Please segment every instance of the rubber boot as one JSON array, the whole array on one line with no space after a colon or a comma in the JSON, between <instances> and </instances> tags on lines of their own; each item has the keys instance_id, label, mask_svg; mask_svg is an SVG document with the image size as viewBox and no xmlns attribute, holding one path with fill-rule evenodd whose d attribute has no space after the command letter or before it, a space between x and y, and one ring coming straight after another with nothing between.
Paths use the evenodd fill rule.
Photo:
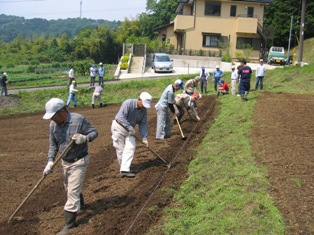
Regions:
<instances>
[{"instance_id":1,"label":"rubber boot","mask_svg":"<svg viewBox=\"0 0 314 235\"><path fill-rule=\"evenodd\" d=\"M85 203L83 194L81 192L80 197L80 204L81 210L85 205Z\"/></svg>"},{"instance_id":2,"label":"rubber boot","mask_svg":"<svg viewBox=\"0 0 314 235\"><path fill-rule=\"evenodd\" d=\"M95 107L93 103L92 106L93 110Z\"/></svg>"},{"instance_id":3,"label":"rubber boot","mask_svg":"<svg viewBox=\"0 0 314 235\"><path fill-rule=\"evenodd\" d=\"M59 235L64 235L66 234L71 230L76 227L77 227L76 220L76 218L77 212L71 212L64 210L65 222L65 224L62 230L58 233L56 234Z\"/></svg>"},{"instance_id":4,"label":"rubber boot","mask_svg":"<svg viewBox=\"0 0 314 235\"><path fill-rule=\"evenodd\" d=\"M103 107L103 105L104 104L100 103L100 107Z\"/></svg>"}]
</instances>

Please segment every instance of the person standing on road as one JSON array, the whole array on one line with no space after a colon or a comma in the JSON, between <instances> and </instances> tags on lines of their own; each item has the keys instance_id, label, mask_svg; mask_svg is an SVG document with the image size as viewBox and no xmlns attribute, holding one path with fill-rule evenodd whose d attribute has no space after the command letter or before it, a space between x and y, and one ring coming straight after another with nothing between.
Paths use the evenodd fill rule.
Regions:
<instances>
[{"instance_id":1,"label":"person standing on road","mask_svg":"<svg viewBox=\"0 0 314 235\"><path fill-rule=\"evenodd\" d=\"M192 95L184 94L177 94L175 98L175 109L177 109L179 113L179 115L177 116L180 123L181 118L183 117L185 112L184 109L188 110L191 109L197 120L198 121L200 121L200 117L199 117L195 107L195 104L197 100L199 97L198 93L193 93Z\"/></svg>"},{"instance_id":2,"label":"person standing on road","mask_svg":"<svg viewBox=\"0 0 314 235\"><path fill-rule=\"evenodd\" d=\"M98 76L99 80L98 81L98 85L104 85L104 81L105 69L102 62L99 63L98 72Z\"/></svg>"},{"instance_id":3,"label":"person standing on road","mask_svg":"<svg viewBox=\"0 0 314 235\"><path fill-rule=\"evenodd\" d=\"M75 93L79 91L76 88L75 90L76 86L76 82L77 81L73 80L71 85L70 86L69 90L69 94L67 102L67 107L69 107L71 100L73 103L75 108L76 106L77 108L77 102L76 98Z\"/></svg>"},{"instance_id":4,"label":"person standing on road","mask_svg":"<svg viewBox=\"0 0 314 235\"><path fill-rule=\"evenodd\" d=\"M170 125L170 119L168 111L168 107L172 113L177 116L179 115L179 112L176 112L174 106L174 93L180 89L183 90L183 83L185 82L181 81L183 80L177 79L174 84L172 84L168 85L166 89L163 92L158 102L155 106L155 107L157 111L157 122L156 135L156 139L161 140L165 138L170 138L171 134Z\"/></svg>"},{"instance_id":5,"label":"person standing on road","mask_svg":"<svg viewBox=\"0 0 314 235\"><path fill-rule=\"evenodd\" d=\"M217 93L217 86L220 80L224 75L223 71L221 70L220 69L219 64L218 66L217 64L216 69L213 73L213 75L214 89Z\"/></svg>"},{"instance_id":6,"label":"person standing on road","mask_svg":"<svg viewBox=\"0 0 314 235\"><path fill-rule=\"evenodd\" d=\"M68 86L70 86L71 85L73 80L75 80L74 76L74 72L75 68L76 67L72 66L71 67L68 74L69 81Z\"/></svg>"},{"instance_id":7,"label":"person standing on road","mask_svg":"<svg viewBox=\"0 0 314 235\"><path fill-rule=\"evenodd\" d=\"M238 76L238 70L234 68L236 67L233 65L231 69L232 69L231 76L231 91L232 95L236 95L237 83L239 74Z\"/></svg>"},{"instance_id":8,"label":"person standing on road","mask_svg":"<svg viewBox=\"0 0 314 235\"><path fill-rule=\"evenodd\" d=\"M91 64L93 65L90 67L90 86L94 86L95 85L95 81L97 73L97 68L95 64Z\"/></svg>"},{"instance_id":9,"label":"person standing on road","mask_svg":"<svg viewBox=\"0 0 314 235\"><path fill-rule=\"evenodd\" d=\"M204 69L206 68L204 67L202 67L201 70L199 77L200 77L200 90L202 94L203 92L207 93L207 88L208 78L210 75L210 73Z\"/></svg>"},{"instance_id":10,"label":"person standing on road","mask_svg":"<svg viewBox=\"0 0 314 235\"><path fill-rule=\"evenodd\" d=\"M256 71L256 79L255 90L258 90L258 86L260 85L260 90L263 90L263 83L266 70L267 70L266 67L263 62L263 59L260 59L260 63L257 68Z\"/></svg>"},{"instance_id":11,"label":"person standing on road","mask_svg":"<svg viewBox=\"0 0 314 235\"><path fill-rule=\"evenodd\" d=\"M8 82L7 77L8 76L6 72L4 72L1 79L1 85L2 89L1 91L1 95L3 95L3 92L5 96L8 96L7 85Z\"/></svg>"},{"instance_id":12,"label":"person standing on road","mask_svg":"<svg viewBox=\"0 0 314 235\"><path fill-rule=\"evenodd\" d=\"M116 150L117 158L120 168L120 172L122 176L130 177L134 177L135 173L131 172L130 168L132 160L133 160L136 147L136 137L135 139L136 132L134 128L138 124L140 133L142 137L142 141L148 148L148 135L147 112L147 108L151 107L152 96L146 92L142 92L138 99L128 99L122 103L119 111L112 122L111 129L113 142L113 146Z\"/></svg>"},{"instance_id":13,"label":"person standing on road","mask_svg":"<svg viewBox=\"0 0 314 235\"><path fill-rule=\"evenodd\" d=\"M50 120L49 144L48 157L48 162L42 174L47 175L53 172L52 166L58 152L62 152L73 139L75 143L63 157L61 161L64 188L67 195L67 200L64 206L64 214L65 224L62 230L57 234L65 234L77 226L76 221L77 212L81 209L84 204L84 198L82 192L83 182L89 162L88 145L87 143L93 141L98 135L97 129L93 127L85 117L77 113L72 113L68 112L66 105L60 98L52 98L45 104L45 114L42 119Z\"/></svg>"},{"instance_id":14,"label":"person standing on road","mask_svg":"<svg viewBox=\"0 0 314 235\"><path fill-rule=\"evenodd\" d=\"M244 58L240 63L240 67L238 71L238 73L240 77L240 82L239 86L240 92L239 91L242 101L248 101L247 96L249 92L250 88L250 83L252 71L250 67L246 65L246 61Z\"/></svg>"}]
</instances>

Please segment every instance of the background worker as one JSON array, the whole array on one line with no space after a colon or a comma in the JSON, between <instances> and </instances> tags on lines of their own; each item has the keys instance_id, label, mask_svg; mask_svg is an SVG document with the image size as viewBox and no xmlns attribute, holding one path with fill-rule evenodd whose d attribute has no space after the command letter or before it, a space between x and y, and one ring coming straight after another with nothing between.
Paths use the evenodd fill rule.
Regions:
<instances>
[{"instance_id":1,"label":"background worker","mask_svg":"<svg viewBox=\"0 0 314 235\"><path fill-rule=\"evenodd\" d=\"M95 85L95 81L97 73L97 68L95 64L91 64L93 65L90 67L90 86L94 86Z\"/></svg>"},{"instance_id":2,"label":"background worker","mask_svg":"<svg viewBox=\"0 0 314 235\"><path fill-rule=\"evenodd\" d=\"M120 172L122 176L130 177L134 177L135 173L131 172L130 169L131 163L134 157L135 150L136 148L135 127L138 123L140 133L142 137L142 141L148 148L148 139L147 108L151 107L152 96L146 92L142 92L138 99L128 99L122 103L119 111L112 122L111 129L113 142L113 146L116 150L117 158L120 168Z\"/></svg>"},{"instance_id":3,"label":"background worker","mask_svg":"<svg viewBox=\"0 0 314 235\"><path fill-rule=\"evenodd\" d=\"M200 75L200 90L203 94L203 92L207 93L207 88L208 78L210 75L210 73L204 69L206 68L204 67L202 67L201 70L199 77Z\"/></svg>"},{"instance_id":4,"label":"background worker","mask_svg":"<svg viewBox=\"0 0 314 235\"><path fill-rule=\"evenodd\" d=\"M183 90L183 84L184 82L182 80L178 79L172 84L168 85L166 89L163 92L158 102L155 106L155 107L157 111L157 122L156 135L156 139L162 140L162 139L166 138L170 138L171 134L170 125L170 119L168 111L168 107L172 113L178 117L179 113L175 111L174 105L174 93L180 89Z\"/></svg>"},{"instance_id":5,"label":"background worker","mask_svg":"<svg viewBox=\"0 0 314 235\"><path fill-rule=\"evenodd\" d=\"M98 85L104 85L104 81L105 69L102 62L99 63L98 72L98 76L99 80L98 81Z\"/></svg>"},{"instance_id":6,"label":"background worker","mask_svg":"<svg viewBox=\"0 0 314 235\"><path fill-rule=\"evenodd\" d=\"M187 109L187 113L190 108L198 121L200 121L200 117L199 117L197 112L195 108L195 104L197 100L199 97L198 93L193 93L192 95L184 94L177 94L175 98L175 109L178 109L179 115L177 116L180 123L181 118L183 117L185 112L184 109Z\"/></svg>"},{"instance_id":7,"label":"background worker","mask_svg":"<svg viewBox=\"0 0 314 235\"><path fill-rule=\"evenodd\" d=\"M201 77L197 76L193 79L189 79L185 84L184 88L184 92L189 95L191 95L195 92L195 88L198 92L199 91L198 84L200 80L200 78Z\"/></svg>"},{"instance_id":8,"label":"background worker","mask_svg":"<svg viewBox=\"0 0 314 235\"><path fill-rule=\"evenodd\" d=\"M232 69L231 76L231 91L232 95L236 95L237 84L238 78L238 70L234 68L236 67L233 65L231 69Z\"/></svg>"},{"instance_id":9,"label":"background worker","mask_svg":"<svg viewBox=\"0 0 314 235\"><path fill-rule=\"evenodd\" d=\"M1 91L1 95L3 95L3 92L5 96L8 96L7 85L8 82L7 77L8 76L6 72L4 72L1 78L1 82L0 80L2 89Z\"/></svg>"},{"instance_id":10,"label":"background worker","mask_svg":"<svg viewBox=\"0 0 314 235\"><path fill-rule=\"evenodd\" d=\"M213 73L213 75L214 89L217 93L217 86L220 80L224 75L223 71L221 70L220 69L219 64L218 66L217 64L216 69Z\"/></svg>"},{"instance_id":11,"label":"background worker","mask_svg":"<svg viewBox=\"0 0 314 235\"><path fill-rule=\"evenodd\" d=\"M69 88L69 94L67 102L67 107L69 107L71 100L73 103L75 108L76 106L77 108L77 102L76 98L75 93L79 91L76 89L75 89L77 85L75 80L73 80L72 83Z\"/></svg>"},{"instance_id":12,"label":"background worker","mask_svg":"<svg viewBox=\"0 0 314 235\"><path fill-rule=\"evenodd\" d=\"M92 107L94 110L95 106L95 100L97 99L99 101L100 105L100 107L103 107L103 103L102 94L104 85L102 84L103 85L98 85L91 87L87 88L89 89L87 90L94 89L94 91L92 95Z\"/></svg>"},{"instance_id":13,"label":"background worker","mask_svg":"<svg viewBox=\"0 0 314 235\"><path fill-rule=\"evenodd\" d=\"M220 94L224 95L229 93L229 88L227 82L225 82L222 78L219 83L219 87L217 95L218 97Z\"/></svg>"},{"instance_id":14,"label":"background worker","mask_svg":"<svg viewBox=\"0 0 314 235\"><path fill-rule=\"evenodd\" d=\"M67 195L67 200L64 206L64 212L65 224L63 229L57 234L65 234L73 228L77 226L76 221L77 212L81 209L84 199L82 192L83 183L89 161L88 147L87 142L93 141L98 135L97 131L88 121L85 117L77 113L69 113L65 104L60 98L52 98L46 103L45 108L46 112L42 119L51 120L49 128L49 141L48 162L43 172L44 176L52 173L52 166L58 152L62 152L73 139L75 143L63 157L61 161L64 187Z\"/></svg>"},{"instance_id":15,"label":"background worker","mask_svg":"<svg viewBox=\"0 0 314 235\"><path fill-rule=\"evenodd\" d=\"M260 62L258 66L257 65L256 74L256 79L255 90L258 90L258 86L260 85L260 90L263 90L263 83L266 70L267 70L265 65L264 64L263 59L260 59Z\"/></svg>"},{"instance_id":16,"label":"background worker","mask_svg":"<svg viewBox=\"0 0 314 235\"><path fill-rule=\"evenodd\" d=\"M72 65L69 71L68 76L69 81L68 86L70 86L71 85L73 80L75 80L74 75L74 73L75 67L73 66Z\"/></svg>"},{"instance_id":17,"label":"background worker","mask_svg":"<svg viewBox=\"0 0 314 235\"><path fill-rule=\"evenodd\" d=\"M244 59L240 62L240 66L238 72L238 73L240 77L240 82L239 86L240 92L239 91L242 101L248 101L247 96L249 92L250 88L250 83L252 71L250 67L246 65L246 60Z\"/></svg>"}]
</instances>

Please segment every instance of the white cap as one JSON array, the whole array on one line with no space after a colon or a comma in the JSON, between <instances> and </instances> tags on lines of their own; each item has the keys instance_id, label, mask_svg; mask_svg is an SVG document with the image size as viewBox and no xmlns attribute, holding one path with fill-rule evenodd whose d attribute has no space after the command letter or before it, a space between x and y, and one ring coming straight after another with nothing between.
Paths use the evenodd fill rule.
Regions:
<instances>
[{"instance_id":1,"label":"white cap","mask_svg":"<svg viewBox=\"0 0 314 235\"><path fill-rule=\"evenodd\" d=\"M64 101L62 99L58 98L52 98L46 103L45 108L46 112L44 116L43 115L43 119L51 119L55 114L57 112L62 109L65 105Z\"/></svg>"},{"instance_id":2,"label":"white cap","mask_svg":"<svg viewBox=\"0 0 314 235\"><path fill-rule=\"evenodd\" d=\"M100 66L104 64L102 63L101 61L99 64Z\"/></svg>"},{"instance_id":3,"label":"white cap","mask_svg":"<svg viewBox=\"0 0 314 235\"><path fill-rule=\"evenodd\" d=\"M216 68L219 68L219 65L216 65Z\"/></svg>"},{"instance_id":4,"label":"white cap","mask_svg":"<svg viewBox=\"0 0 314 235\"><path fill-rule=\"evenodd\" d=\"M5 72L2 74L5 76L7 76L7 73Z\"/></svg>"},{"instance_id":5,"label":"white cap","mask_svg":"<svg viewBox=\"0 0 314 235\"><path fill-rule=\"evenodd\" d=\"M147 92L142 92L139 97L142 101L143 106L146 108L150 108L151 106L152 96Z\"/></svg>"},{"instance_id":6,"label":"white cap","mask_svg":"<svg viewBox=\"0 0 314 235\"><path fill-rule=\"evenodd\" d=\"M260 59L260 62L263 62L263 59Z\"/></svg>"},{"instance_id":7,"label":"white cap","mask_svg":"<svg viewBox=\"0 0 314 235\"><path fill-rule=\"evenodd\" d=\"M179 85L179 87L182 91L184 89L183 86L184 82L180 79L179 79L175 81L175 83L178 87Z\"/></svg>"}]
</instances>

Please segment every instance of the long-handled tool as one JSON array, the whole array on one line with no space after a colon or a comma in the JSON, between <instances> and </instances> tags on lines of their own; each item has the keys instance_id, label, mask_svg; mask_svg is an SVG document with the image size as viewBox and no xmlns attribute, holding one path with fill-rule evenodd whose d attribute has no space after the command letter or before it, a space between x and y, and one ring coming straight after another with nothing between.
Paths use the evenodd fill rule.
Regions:
<instances>
[{"instance_id":1,"label":"long-handled tool","mask_svg":"<svg viewBox=\"0 0 314 235\"><path fill-rule=\"evenodd\" d=\"M182 140L186 140L188 138L186 137L185 137L182 130L178 119L176 115L175 118L176 120L181 133L181 138Z\"/></svg>"},{"instance_id":2,"label":"long-handled tool","mask_svg":"<svg viewBox=\"0 0 314 235\"><path fill-rule=\"evenodd\" d=\"M188 109L188 108L184 102L183 103L190 118L190 120L195 121L194 117L193 119L192 116L190 114L189 110Z\"/></svg>"},{"instance_id":3,"label":"long-handled tool","mask_svg":"<svg viewBox=\"0 0 314 235\"><path fill-rule=\"evenodd\" d=\"M46 177L48 175L43 175L36 185L34 187L22 202L9 218L8 222L8 224L11 220L29 198L33 193ZM56 158L56 159L51 167L52 170L54 167L58 162L69 150L73 145L74 144L74 140L71 140L70 142L63 151L60 155L60 156Z\"/></svg>"},{"instance_id":4,"label":"long-handled tool","mask_svg":"<svg viewBox=\"0 0 314 235\"><path fill-rule=\"evenodd\" d=\"M144 143L136 136L134 137L147 148L153 153L160 159L165 163L166 163L168 168L170 169L171 165L172 164L168 162L153 150L148 146L144 145L146 144Z\"/></svg>"}]
</instances>

